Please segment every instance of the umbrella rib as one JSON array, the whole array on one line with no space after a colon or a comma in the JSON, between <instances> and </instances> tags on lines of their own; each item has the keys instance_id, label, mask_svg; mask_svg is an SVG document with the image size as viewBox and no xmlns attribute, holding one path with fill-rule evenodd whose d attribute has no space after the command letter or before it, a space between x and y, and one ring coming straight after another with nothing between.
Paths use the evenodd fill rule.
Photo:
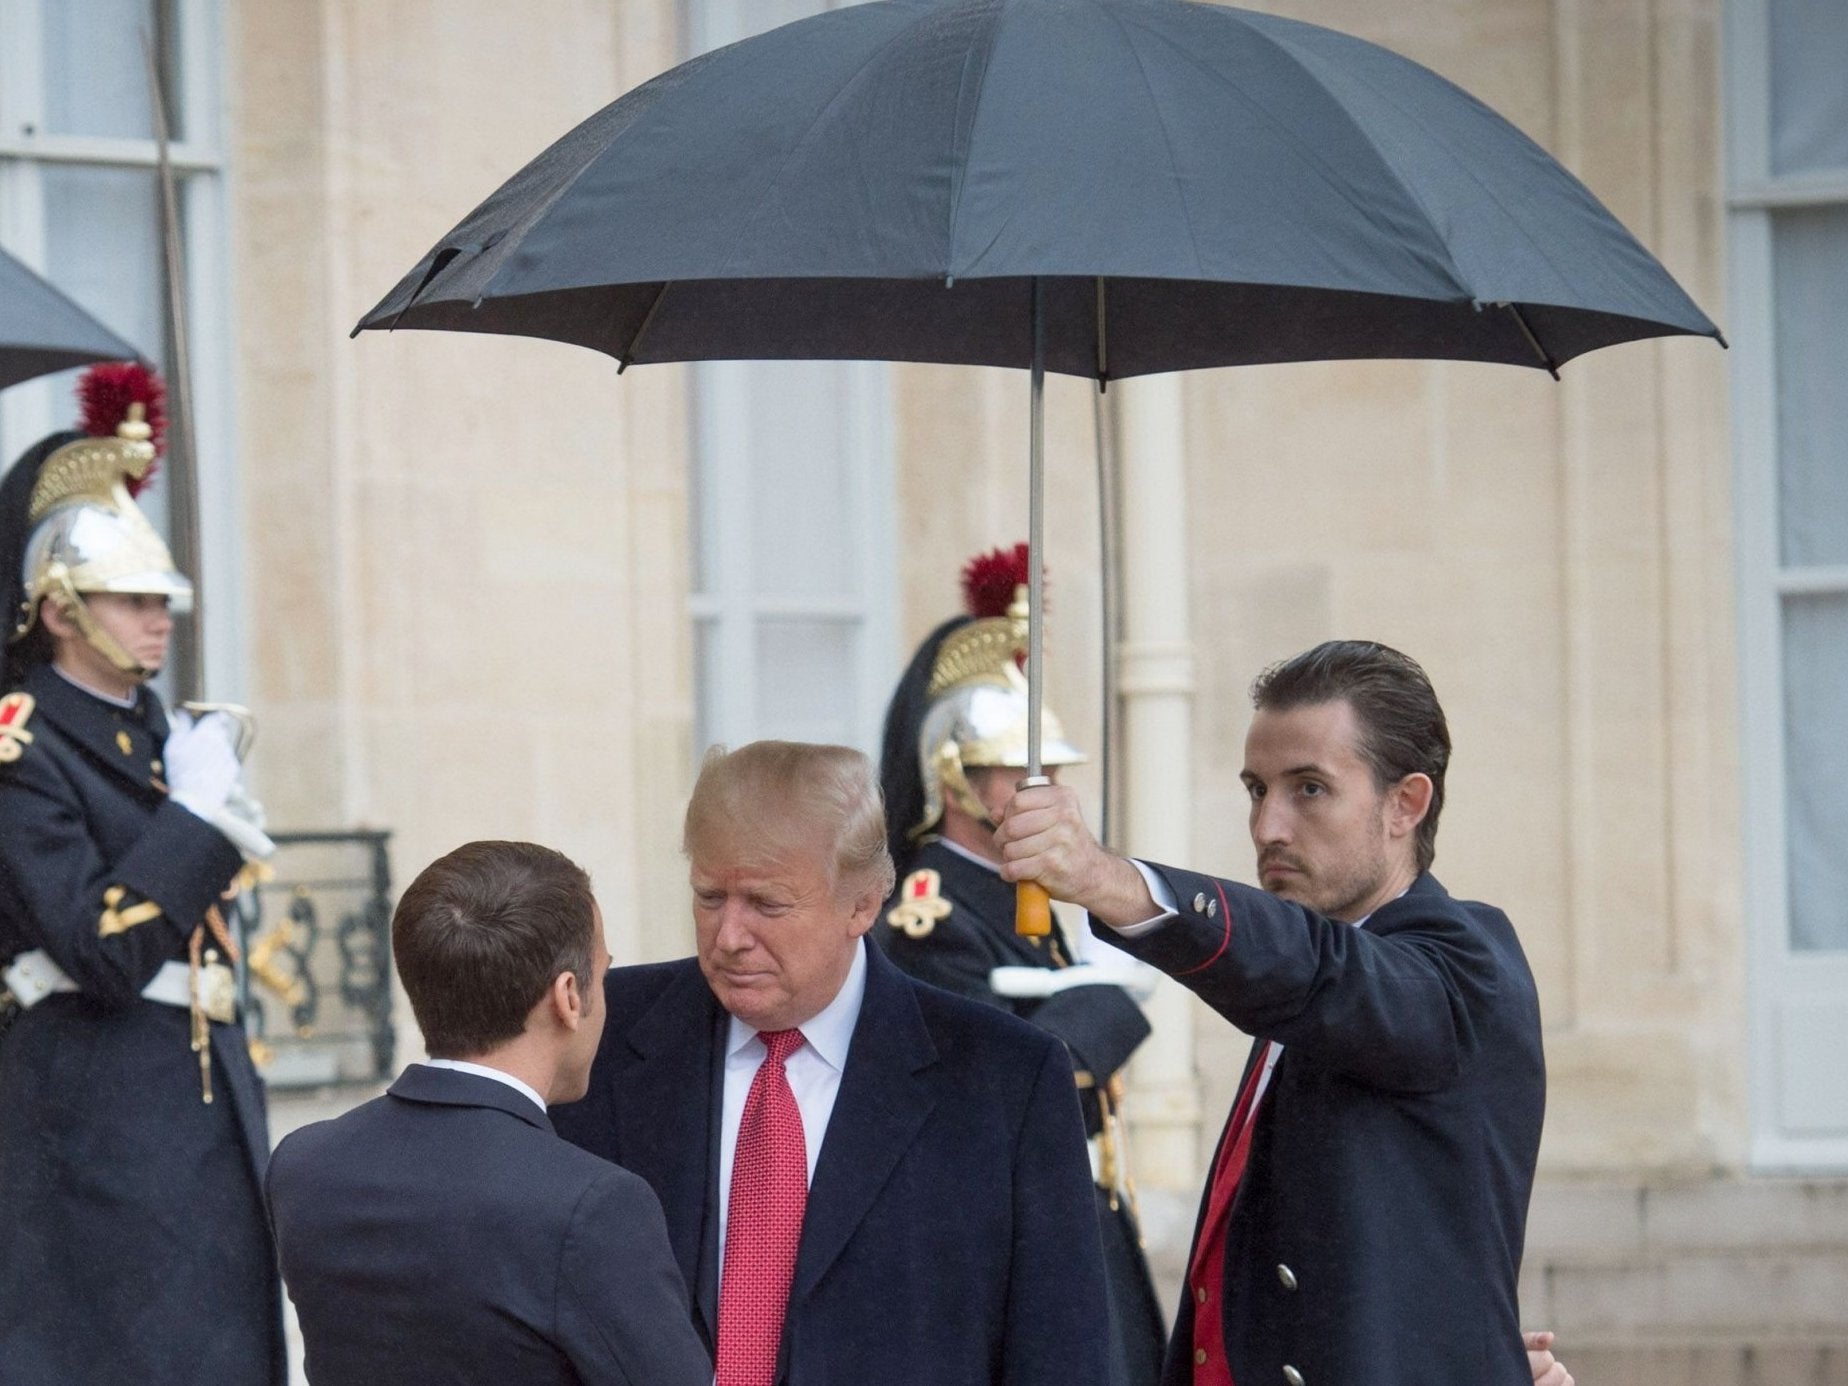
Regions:
<instances>
[{"instance_id":1,"label":"umbrella rib","mask_svg":"<svg viewBox=\"0 0 1848 1386\"><path fill-rule=\"evenodd\" d=\"M622 374L633 362L641 341L654 320L668 291L675 281L664 281L649 305L648 309L624 351L618 359L617 375Z\"/></svg>"},{"instance_id":2,"label":"umbrella rib","mask_svg":"<svg viewBox=\"0 0 1848 1386\"><path fill-rule=\"evenodd\" d=\"M1299 137L1290 126L1277 119L1269 109L1255 100L1238 84L1210 64L1201 62L1193 52L1177 47L1182 57L1214 81L1225 87L1250 112L1292 143L1310 167L1315 169L1331 192L1349 206L1356 215L1370 222L1377 220L1372 209L1354 196L1344 181L1333 173L1315 146ZM1253 37L1277 52L1280 58L1300 69L1306 66L1299 56L1276 37L1246 25ZM1394 174L1391 181L1426 224L1432 225L1429 211ZM1392 168L1345 107L1335 103L1389 175ZM1446 260L1440 267L1461 296L1468 296L1468 290L1461 283L1453 265Z\"/></svg>"},{"instance_id":3,"label":"umbrella rib","mask_svg":"<svg viewBox=\"0 0 1848 1386\"><path fill-rule=\"evenodd\" d=\"M909 34L911 30L935 17L928 11L897 30L867 56L861 64L845 76L817 111L802 134L789 145L775 172L771 173L760 190L751 217L739 220L737 235L732 248L725 253L726 263L734 261L737 245L744 239L746 227L755 224L756 216L776 188L781 175L804 147L827 115L840 101L844 92L891 49Z\"/></svg>"},{"instance_id":4,"label":"umbrella rib","mask_svg":"<svg viewBox=\"0 0 1848 1386\"><path fill-rule=\"evenodd\" d=\"M1518 305L1505 302L1494 306L1505 308L1511 314L1527 342L1555 381L1560 379L1558 364L1548 351L1544 348Z\"/></svg>"},{"instance_id":5,"label":"umbrella rib","mask_svg":"<svg viewBox=\"0 0 1848 1386\"><path fill-rule=\"evenodd\" d=\"M1532 248L1537 255L1564 281L1570 281L1571 275L1556 262L1543 241L1529 233L1525 223L1484 183L1470 162L1455 155L1446 144L1442 146L1454 165L1479 191L1484 199L1492 203L1507 219L1508 223ZM1408 120L1416 119L1397 98L1357 71L1350 74L1355 82L1363 85L1383 103L1392 107ZM1409 186L1395 179L1407 197L1434 231L1438 230L1438 224L1429 207ZM1283 40L1265 35L1270 42L1290 55L1297 64L1314 74L1318 71L1313 54L1306 59L1298 55L1295 49ZM1372 135L1364 125L1350 113L1345 105L1336 99L1335 104L1348 114L1350 123L1361 138L1376 154L1380 154L1379 148ZM1548 360L1548 369L1557 373L1543 349L1534 340L1534 346L1544 360ZM1541 150L1543 156L1546 151L1510 123L1510 128ZM1563 164L1559 164L1560 169L1574 182L1579 182ZM1449 243L1440 234L1439 240L1449 252ZM1380 155L1382 162L1390 169L1390 164ZM1333 98L1335 92L1323 84ZM1522 320L1523 331L1528 331L1527 324ZM1462 276L1453 273L1453 277L1461 280ZM1451 267L1454 272L1457 268L1453 261ZM1528 338L1533 341L1531 331ZM1400 59L1409 63L1410 59Z\"/></svg>"},{"instance_id":6,"label":"umbrella rib","mask_svg":"<svg viewBox=\"0 0 1848 1386\"><path fill-rule=\"evenodd\" d=\"M1175 157L1175 146L1165 113L1157 96L1141 54L1127 27L1112 9L1096 0L1091 0L1092 7L1108 18L1123 36L1124 44L1134 59L1169 156L1168 164L1182 209L1196 268L1202 278L1208 278L1198 238L1195 233L1194 220Z\"/></svg>"}]
</instances>

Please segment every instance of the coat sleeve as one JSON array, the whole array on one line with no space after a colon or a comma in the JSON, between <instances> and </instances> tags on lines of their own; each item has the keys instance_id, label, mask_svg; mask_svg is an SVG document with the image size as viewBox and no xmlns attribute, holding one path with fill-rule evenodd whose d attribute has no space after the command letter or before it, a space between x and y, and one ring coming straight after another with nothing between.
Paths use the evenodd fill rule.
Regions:
<instances>
[{"instance_id":1,"label":"coat sleeve","mask_svg":"<svg viewBox=\"0 0 1848 1386\"><path fill-rule=\"evenodd\" d=\"M132 1001L165 961L183 956L188 937L241 867L240 853L217 830L172 800L160 803L142 834L117 861L105 861L84 820L76 793L51 756L31 752L19 759L0 780L0 864L24 910L19 928L32 945L43 948L86 995L108 1003Z\"/></svg>"},{"instance_id":2,"label":"coat sleeve","mask_svg":"<svg viewBox=\"0 0 1848 1386\"><path fill-rule=\"evenodd\" d=\"M710 1386L715 1368L693 1328L686 1290L671 1252L664 1218L658 1200L639 1177L615 1168L599 1174L583 1194L572 1216L560 1254L553 1339L570 1360L583 1386Z\"/></svg>"},{"instance_id":3,"label":"coat sleeve","mask_svg":"<svg viewBox=\"0 0 1848 1386\"><path fill-rule=\"evenodd\" d=\"M1074 1086L1062 1052L1049 1047L1042 1060L1019 1128L1012 1170L1014 1212L1001 1379L1011 1386L1059 1386L1107 1380L1107 1311L1101 1242L1084 1138Z\"/></svg>"},{"instance_id":4,"label":"coat sleeve","mask_svg":"<svg viewBox=\"0 0 1848 1386\"><path fill-rule=\"evenodd\" d=\"M1125 939L1103 925L1092 925L1099 936L1175 978L1240 1029L1304 1052L1369 1085L1398 1092L1430 1092L1452 1085L1476 1044L1476 1016L1494 1002L1500 983L1499 963L1465 908L1436 888L1420 890L1382 909L1377 927L1355 928L1249 886L1150 863L1182 903L1176 918L1138 939Z\"/></svg>"}]
</instances>

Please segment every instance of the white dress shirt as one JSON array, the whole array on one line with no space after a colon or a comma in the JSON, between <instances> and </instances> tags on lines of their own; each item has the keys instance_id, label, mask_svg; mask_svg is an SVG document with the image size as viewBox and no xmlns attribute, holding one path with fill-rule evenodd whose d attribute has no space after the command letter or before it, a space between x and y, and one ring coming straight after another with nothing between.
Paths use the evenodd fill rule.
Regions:
<instances>
[{"instance_id":1,"label":"white dress shirt","mask_svg":"<svg viewBox=\"0 0 1848 1386\"><path fill-rule=\"evenodd\" d=\"M806 1150L807 1178L812 1182L821 1146L838 1093L851 1040L864 995L866 976L865 939L856 948L849 972L833 1002L799 1028L805 1042L785 1060L785 1072L801 1116ZM734 1016L729 1018L725 1055L719 1181L719 1257L723 1264L734 1156L746 1097L767 1052L756 1030Z\"/></svg>"},{"instance_id":2,"label":"white dress shirt","mask_svg":"<svg viewBox=\"0 0 1848 1386\"><path fill-rule=\"evenodd\" d=\"M537 1106L542 1113L546 1111L546 1103L539 1093L525 1082L509 1073L489 1066L458 1060L434 1058L425 1061L426 1066L463 1072L497 1081L523 1094Z\"/></svg>"}]
</instances>

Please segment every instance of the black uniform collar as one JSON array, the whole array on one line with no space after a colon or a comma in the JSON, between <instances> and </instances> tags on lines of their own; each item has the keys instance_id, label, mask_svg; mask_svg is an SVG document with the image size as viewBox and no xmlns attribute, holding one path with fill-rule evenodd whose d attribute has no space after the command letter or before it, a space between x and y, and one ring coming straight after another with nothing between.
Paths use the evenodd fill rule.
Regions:
<instances>
[{"instance_id":1,"label":"black uniform collar","mask_svg":"<svg viewBox=\"0 0 1848 1386\"><path fill-rule=\"evenodd\" d=\"M120 708L83 690L47 663L29 670L21 685L34 698L36 713L98 762L140 786L165 791L161 760L169 724L157 694L142 686L133 708Z\"/></svg>"}]
</instances>

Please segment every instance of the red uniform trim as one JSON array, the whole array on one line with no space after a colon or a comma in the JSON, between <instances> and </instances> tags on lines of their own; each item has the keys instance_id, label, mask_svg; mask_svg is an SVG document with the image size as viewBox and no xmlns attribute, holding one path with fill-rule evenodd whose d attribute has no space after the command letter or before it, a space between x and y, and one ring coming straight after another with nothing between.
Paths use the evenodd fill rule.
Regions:
<instances>
[{"instance_id":1,"label":"red uniform trim","mask_svg":"<svg viewBox=\"0 0 1848 1386\"><path fill-rule=\"evenodd\" d=\"M1229 944L1233 922L1231 909L1221 883L1215 879L1214 884L1224 917L1224 931L1219 945L1213 954L1196 966L1178 971L1172 975L1178 978L1202 970L1216 962L1225 952Z\"/></svg>"}]
</instances>

